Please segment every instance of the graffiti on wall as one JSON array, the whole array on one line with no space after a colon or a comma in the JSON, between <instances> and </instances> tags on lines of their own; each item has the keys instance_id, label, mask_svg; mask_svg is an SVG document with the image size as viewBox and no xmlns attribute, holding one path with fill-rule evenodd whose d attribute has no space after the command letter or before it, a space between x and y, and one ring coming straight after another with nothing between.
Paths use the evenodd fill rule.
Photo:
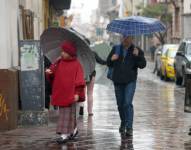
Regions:
<instances>
[{"instance_id":1,"label":"graffiti on wall","mask_svg":"<svg viewBox=\"0 0 191 150\"><path fill-rule=\"evenodd\" d=\"M3 118L5 118L5 120L8 120L8 114L9 110L6 103L4 96L0 93L0 119Z\"/></svg>"}]
</instances>

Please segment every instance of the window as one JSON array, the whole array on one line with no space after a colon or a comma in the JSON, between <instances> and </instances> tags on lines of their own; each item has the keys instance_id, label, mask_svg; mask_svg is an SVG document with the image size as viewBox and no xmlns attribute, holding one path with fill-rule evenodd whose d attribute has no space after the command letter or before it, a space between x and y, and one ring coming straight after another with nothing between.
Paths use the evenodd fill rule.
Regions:
<instances>
[{"instance_id":1,"label":"window","mask_svg":"<svg viewBox=\"0 0 191 150\"><path fill-rule=\"evenodd\" d=\"M180 30L179 31L180 27L180 8L175 8L175 32L178 34Z\"/></svg>"},{"instance_id":2,"label":"window","mask_svg":"<svg viewBox=\"0 0 191 150\"><path fill-rule=\"evenodd\" d=\"M167 53L167 57L172 58L174 58L176 54L176 50L168 50Z\"/></svg>"},{"instance_id":3,"label":"window","mask_svg":"<svg viewBox=\"0 0 191 150\"><path fill-rule=\"evenodd\" d=\"M168 48L164 46L162 50L162 52L161 56L164 56L162 57L166 56L166 51L167 53Z\"/></svg>"},{"instance_id":4,"label":"window","mask_svg":"<svg viewBox=\"0 0 191 150\"><path fill-rule=\"evenodd\" d=\"M112 4L115 5L116 5L116 0L112 0Z\"/></svg>"},{"instance_id":5,"label":"window","mask_svg":"<svg viewBox=\"0 0 191 150\"><path fill-rule=\"evenodd\" d=\"M191 43L188 43L186 47L186 53L189 55L191 55Z\"/></svg>"},{"instance_id":6,"label":"window","mask_svg":"<svg viewBox=\"0 0 191 150\"><path fill-rule=\"evenodd\" d=\"M34 13L30 10L26 9L22 6L21 5L19 6L20 10L19 8L20 13L19 18L19 39L21 40L25 39L23 40L30 39L34 39L34 28L33 24L34 20Z\"/></svg>"},{"instance_id":7,"label":"window","mask_svg":"<svg viewBox=\"0 0 191 150\"><path fill-rule=\"evenodd\" d=\"M184 51L185 47L185 43L183 42L180 46L178 50L180 52L184 52L185 50Z\"/></svg>"}]
</instances>

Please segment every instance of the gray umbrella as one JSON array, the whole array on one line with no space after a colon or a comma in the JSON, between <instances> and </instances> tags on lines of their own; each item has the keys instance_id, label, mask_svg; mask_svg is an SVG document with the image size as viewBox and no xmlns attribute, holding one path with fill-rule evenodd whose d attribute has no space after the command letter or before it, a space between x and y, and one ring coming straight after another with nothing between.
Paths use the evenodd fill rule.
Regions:
<instances>
[{"instance_id":1,"label":"gray umbrella","mask_svg":"<svg viewBox=\"0 0 191 150\"><path fill-rule=\"evenodd\" d=\"M59 46L64 40L69 40L75 43L77 47L77 55L79 60L83 67L85 75L85 78L88 80L89 75L95 70L95 58L91 50L91 49L83 37L79 34L73 30L64 28L48 28L48 29L44 31L40 38L41 46L43 53L52 63L55 62L55 61L60 55L61 50Z\"/></svg>"}]
</instances>

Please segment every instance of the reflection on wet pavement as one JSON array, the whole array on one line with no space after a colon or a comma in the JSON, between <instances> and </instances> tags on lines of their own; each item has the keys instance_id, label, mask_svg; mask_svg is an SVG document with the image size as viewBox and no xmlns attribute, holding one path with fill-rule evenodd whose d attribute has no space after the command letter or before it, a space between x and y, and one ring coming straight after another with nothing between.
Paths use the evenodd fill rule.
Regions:
<instances>
[{"instance_id":1,"label":"reflection on wet pavement","mask_svg":"<svg viewBox=\"0 0 191 150\"><path fill-rule=\"evenodd\" d=\"M191 122L191 114L187 113L184 113L184 88L177 87L173 82L163 82L151 73L151 69L149 67L140 71L134 102L135 111L134 124L134 134L132 138L123 137L122 138L118 132L119 124L120 124L112 83L101 75L106 73L105 68L98 68L99 72L97 76L97 84L95 85L94 100L94 116L88 117L87 113L83 116L79 116L79 135L75 140L63 145L57 145L54 140L56 138L55 131L55 125L56 117L52 118L48 127L21 128L14 130L0 133L0 150L78 150L89 150L93 149L100 150L171 150L191 150L191 136L187 135Z\"/></svg>"}]
</instances>

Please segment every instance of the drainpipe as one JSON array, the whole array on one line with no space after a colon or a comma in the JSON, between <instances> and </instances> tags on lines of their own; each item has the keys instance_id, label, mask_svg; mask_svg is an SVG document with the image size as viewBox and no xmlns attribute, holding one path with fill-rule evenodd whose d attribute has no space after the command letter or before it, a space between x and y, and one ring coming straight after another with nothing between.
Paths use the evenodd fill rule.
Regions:
<instances>
[{"instance_id":1,"label":"drainpipe","mask_svg":"<svg viewBox=\"0 0 191 150\"><path fill-rule=\"evenodd\" d=\"M184 0L181 0L181 2L180 6L181 4L180 9L180 22L181 24L180 29L181 35L181 39L184 38Z\"/></svg>"}]
</instances>

